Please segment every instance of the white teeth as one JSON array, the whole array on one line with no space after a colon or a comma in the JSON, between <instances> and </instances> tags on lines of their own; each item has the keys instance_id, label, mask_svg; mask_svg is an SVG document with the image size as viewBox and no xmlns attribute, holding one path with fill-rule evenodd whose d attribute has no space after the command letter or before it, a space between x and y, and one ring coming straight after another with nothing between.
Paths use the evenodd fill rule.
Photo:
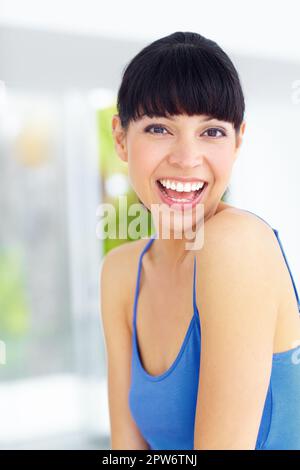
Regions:
<instances>
[{"instance_id":1,"label":"white teeth","mask_svg":"<svg viewBox=\"0 0 300 470\"><path fill-rule=\"evenodd\" d=\"M176 198L172 198L171 196L170 200L171 199L175 202L190 202L192 201L188 199Z\"/></svg>"},{"instance_id":2,"label":"white teeth","mask_svg":"<svg viewBox=\"0 0 300 470\"><path fill-rule=\"evenodd\" d=\"M203 187L204 183L203 181L201 182L193 182L183 183L178 181L166 179L161 179L163 180L159 180L162 185L168 189L170 188L179 192L189 192L198 190Z\"/></svg>"}]
</instances>

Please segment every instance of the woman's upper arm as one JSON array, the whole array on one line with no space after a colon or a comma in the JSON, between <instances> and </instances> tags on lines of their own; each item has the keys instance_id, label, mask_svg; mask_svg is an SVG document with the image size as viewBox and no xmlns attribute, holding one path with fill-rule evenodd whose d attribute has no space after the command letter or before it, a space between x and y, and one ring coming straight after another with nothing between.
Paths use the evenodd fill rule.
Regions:
<instances>
[{"instance_id":1,"label":"woman's upper arm","mask_svg":"<svg viewBox=\"0 0 300 470\"><path fill-rule=\"evenodd\" d=\"M201 352L199 382L194 433L194 449L254 449L261 419L272 367L273 344L279 299L279 287L276 275L276 263L278 259L278 253L271 228L250 218L227 214L217 220L213 240L204 246L202 259L203 267L203 280L201 270L201 263L197 271L197 293L201 326Z\"/></svg>"},{"instance_id":2,"label":"woman's upper arm","mask_svg":"<svg viewBox=\"0 0 300 470\"><path fill-rule=\"evenodd\" d=\"M110 251L102 261L99 274L100 294L100 312L103 328L106 351L106 356L108 387L109 414L110 420L111 442L111 449L149 449L148 445L143 438L138 429L131 415L128 403L128 396L130 384L131 352L132 347L130 330L126 320L125 307L128 285L126 282L129 274L125 272L128 268L128 263L124 262L125 251L123 246Z\"/></svg>"}]
</instances>

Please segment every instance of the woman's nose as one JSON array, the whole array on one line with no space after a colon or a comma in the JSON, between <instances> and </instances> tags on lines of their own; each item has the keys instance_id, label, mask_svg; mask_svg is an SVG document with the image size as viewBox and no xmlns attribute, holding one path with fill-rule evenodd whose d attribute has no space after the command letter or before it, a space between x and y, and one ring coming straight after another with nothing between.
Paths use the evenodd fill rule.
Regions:
<instances>
[{"instance_id":1,"label":"woman's nose","mask_svg":"<svg viewBox=\"0 0 300 470\"><path fill-rule=\"evenodd\" d=\"M170 152L168 159L169 164L175 166L173 165L183 168L194 168L198 166L203 164L205 157L203 149L199 148L199 143L192 143L185 140L181 143L177 143L176 147Z\"/></svg>"}]
</instances>

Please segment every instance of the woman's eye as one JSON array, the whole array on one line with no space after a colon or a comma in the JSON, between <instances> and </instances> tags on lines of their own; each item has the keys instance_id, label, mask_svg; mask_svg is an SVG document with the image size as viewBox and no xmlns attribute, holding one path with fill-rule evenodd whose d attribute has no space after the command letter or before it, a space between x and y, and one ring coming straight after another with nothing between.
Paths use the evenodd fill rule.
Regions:
<instances>
[{"instance_id":1,"label":"woman's eye","mask_svg":"<svg viewBox=\"0 0 300 470\"><path fill-rule=\"evenodd\" d=\"M148 126L145 130L145 132L147 132L151 134L162 134L162 132L151 132L149 131L153 129L166 130L166 128L162 126L156 125L150 125L152 126Z\"/></svg>"},{"instance_id":2,"label":"woman's eye","mask_svg":"<svg viewBox=\"0 0 300 470\"><path fill-rule=\"evenodd\" d=\"M218 128L211 128L207 130L203 133L205 134L207 132L209 133L209 137L216 137L218 136L212 134L215 132L220 132L221 134L221 136L226 136L226 133L222 130Z\"/></svg>"},{"instance_id":3,"label":"woman's eye","mask_svg":"<svg viewBox=\"0 0 300 470\"><path fill-rule=\"evenodd\" d=\"M145 132L147 132L151 134L157 134L164 135L163 132L165 129L167 133L168 133L167 129L163 126L154 124L147 127L146 126ZM216 128L210 128L203 133L209 133L208 137L212 137L216 138L226 136L226 131L225 133L222 129ZM214 133L219 132L221 133L221 136L219 136ZM150 131L154 130L153 131L153 132Z\"/></svg>"}]
</instances>

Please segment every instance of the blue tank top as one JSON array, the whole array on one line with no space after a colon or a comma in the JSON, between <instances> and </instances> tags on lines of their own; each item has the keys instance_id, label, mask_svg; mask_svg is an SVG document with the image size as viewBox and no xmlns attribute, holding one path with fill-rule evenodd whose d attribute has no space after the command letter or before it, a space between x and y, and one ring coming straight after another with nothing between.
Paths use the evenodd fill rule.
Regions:
<instances>
[{"instance_id":1,"label":"blue tank top","mask_svg":"<svg viewBox=\"0 0 300 470\"><path fill-rule=\"evenodd\" d=\"M142 258L156 237L154 233L141 253L139 259L133 311L132 355L131 368L131 380L128 398L131 414L150 449L157 450L194 450L194 425L197 399L201 344L201 333L200 318L196 302L195 285L196 257L194 261L193 290L193 314L180 349L173 363L164 373L154 376L147 373L142 364L136 331L137 305L142 262ZM272 367L270 379L257 438L255 450L279 450L300 449L300 345L294 348L273 354ZM292 274L277 231L272 228L278 241L293 284L299 311L300 312L299 298Z\"/></svg>"}]
</instances>

